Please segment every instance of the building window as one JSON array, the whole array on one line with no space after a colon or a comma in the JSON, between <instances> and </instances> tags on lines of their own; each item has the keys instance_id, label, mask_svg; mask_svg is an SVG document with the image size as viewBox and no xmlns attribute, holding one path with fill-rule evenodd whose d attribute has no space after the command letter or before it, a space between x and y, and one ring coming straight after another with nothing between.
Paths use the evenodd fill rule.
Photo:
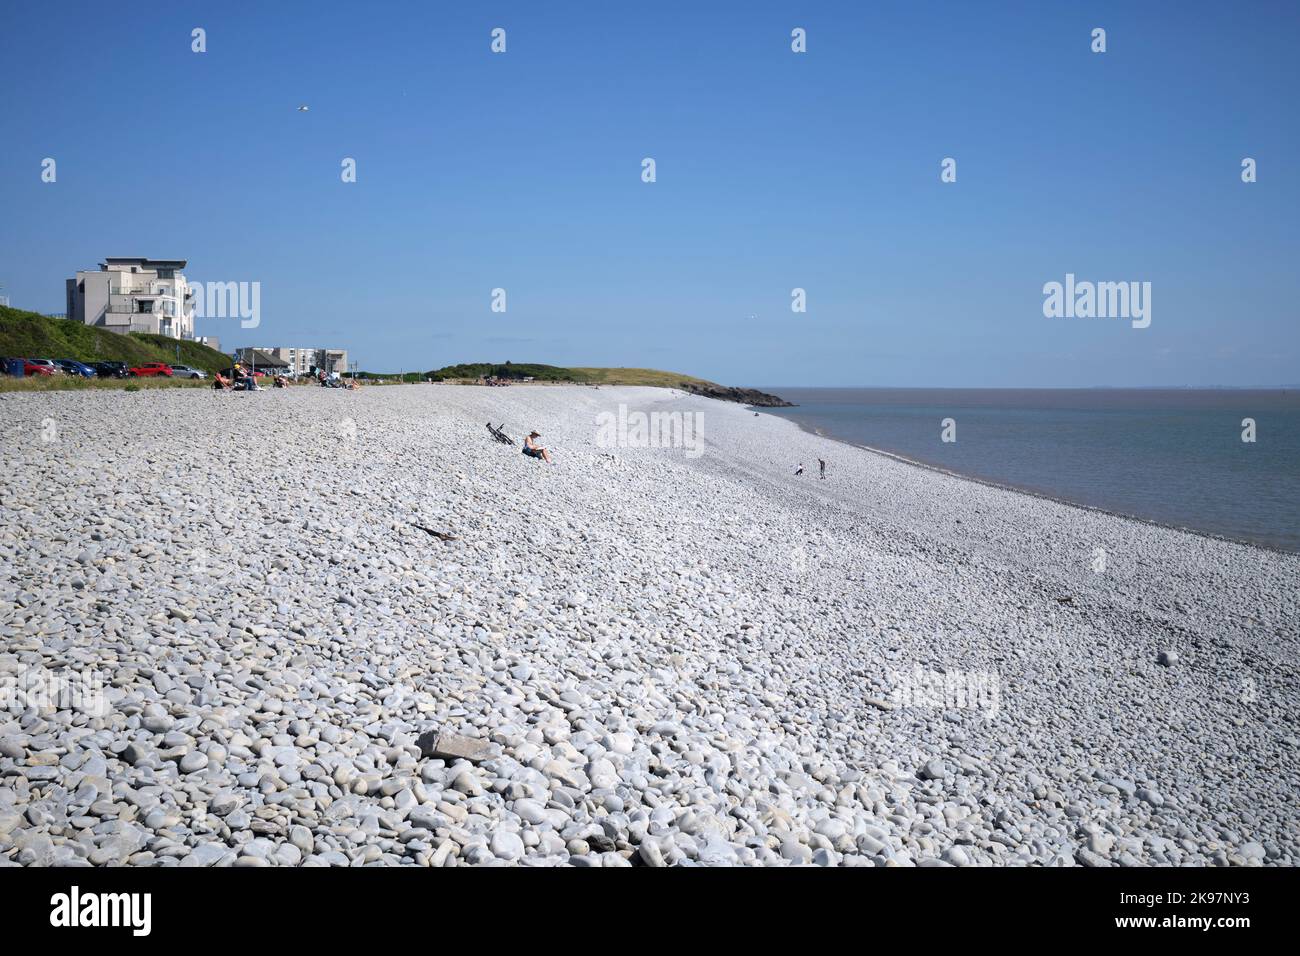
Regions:
<instances>
[{"instance_id":1,"label":"building window","mask_svg":"<svg viewBox=\"0 0 1300 956\"><path fill-rule=\"evenodd\" d=\"M137 300L137 313L152 313L153 309L153 304L152 300Z\"/></svg>"}]
</instances>

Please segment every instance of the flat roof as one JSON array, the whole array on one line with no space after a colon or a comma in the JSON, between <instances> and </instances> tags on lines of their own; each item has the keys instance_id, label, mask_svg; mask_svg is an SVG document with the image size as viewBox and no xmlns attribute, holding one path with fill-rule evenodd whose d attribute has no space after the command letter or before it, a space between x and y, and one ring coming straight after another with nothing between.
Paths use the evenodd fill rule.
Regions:
<instances>
[{"instance_id":1,"label":"flat roof","mask_svg":"<svg viewBox=\"0 0 1300 956\"><path fill-rule=\"evenodd\" d=\"M188 260L174 259L151 259L144 257L106 257L103 264L138 264L176 268L184 268Z\"/></svg>"}]
</instances>

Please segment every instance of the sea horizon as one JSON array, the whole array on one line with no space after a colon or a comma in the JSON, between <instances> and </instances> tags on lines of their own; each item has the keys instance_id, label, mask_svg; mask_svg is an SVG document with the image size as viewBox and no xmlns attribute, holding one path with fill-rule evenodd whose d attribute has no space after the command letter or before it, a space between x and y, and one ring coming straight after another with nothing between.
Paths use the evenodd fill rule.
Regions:
<instances>
[{"instance_id":1,"label":"sea horizon","mask_svg":"<svg viewBox=\"0 0 1300 956\"><path fill-rule=\"evenodd\" d=\"M753 388L778 394L781 389L818 390L841 389L884 389L897 391L910 390L955 390L988 391L1000 390L1019 391L1027 390L1066 391L1128 390L1141 391L1175 390L1190 391L1202 390L1211 391L1262 391L1300 389L1300 382L1272 385L980 385L976 386L962 385L912 385L906 386L868 385L758 385Z\"/></svg>"}]
</instances>

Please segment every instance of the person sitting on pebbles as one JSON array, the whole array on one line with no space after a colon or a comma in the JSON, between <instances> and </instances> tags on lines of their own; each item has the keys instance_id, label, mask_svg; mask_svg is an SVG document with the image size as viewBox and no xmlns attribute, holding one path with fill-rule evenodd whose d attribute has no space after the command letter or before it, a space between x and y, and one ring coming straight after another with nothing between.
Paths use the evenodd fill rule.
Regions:
<instances>
[{"instance_id":1,"label":"person sitting on pebbles","mask_svg":"<svg viewBox=\"0 0 1300 956\"><path fill-rule=\"evenodd\" d=\"M525 437L522 451L524 455L544 460L547 464L554 464L547 449L538 445L535 440L540 437L540 433L533 431Z\"/></svg>"}]
</instances>

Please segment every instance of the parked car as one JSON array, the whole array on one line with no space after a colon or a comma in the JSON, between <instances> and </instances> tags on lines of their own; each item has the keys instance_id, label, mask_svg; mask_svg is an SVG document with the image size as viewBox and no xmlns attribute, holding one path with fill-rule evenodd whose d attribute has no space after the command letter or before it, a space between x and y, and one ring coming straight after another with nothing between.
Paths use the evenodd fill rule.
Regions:
<instances>
[{"instance_id":1,"label":"parked car","mask_svg":"<svg viewBox=\"0 0 1300 956\"><path fill-rule=\"evenodd\" d=\"M24 372L25 376L38 375L53 375L59 370L50 359L28 358L25 362Z\"/></svg>"},{"instance_id":2,"label":"parked car","mask_svg":"<svg viewBox=\"0 0 1300 956\"><path fill-rule=\"evenodd\" d=\"M191 379L202 379L206 377L206 373L200 370L184 365L179 365L173 364L171 368L173 376Z\"/></svg>"},{"instance_id":3,"label":"parked car","mask_svg":"<svg viewBox=\"0 0 1300 956\"><path fill-rule=\"evenodd\" d=\"M125 363L116 361L90 362L90 367L94 370L97 376L107 378L125 378L130 376L130 371Z\"/></svg>"},{"instance_id":4,"label":"parked car","mask_svg":"<svg viewBox=\"0 0 1300 956\"><path fill-rule=\"evenodd\" d=\"M70 359L60 359L54 361L54 364L68 374L77 375L83 377L95 377L96 373L89 365Z\"/></svg>"},{"instance_id":5,"label":"parked car","mask_svg":"<svg viewBox=\"0 0 1300 956\"><path fill-rule=\"evenodd\" d=\"M146 363L130 369L130 375L137 377L156 377L160 376L171 377L173 373L169 365L162 363Z\"/></svg>"}]
</instances>

